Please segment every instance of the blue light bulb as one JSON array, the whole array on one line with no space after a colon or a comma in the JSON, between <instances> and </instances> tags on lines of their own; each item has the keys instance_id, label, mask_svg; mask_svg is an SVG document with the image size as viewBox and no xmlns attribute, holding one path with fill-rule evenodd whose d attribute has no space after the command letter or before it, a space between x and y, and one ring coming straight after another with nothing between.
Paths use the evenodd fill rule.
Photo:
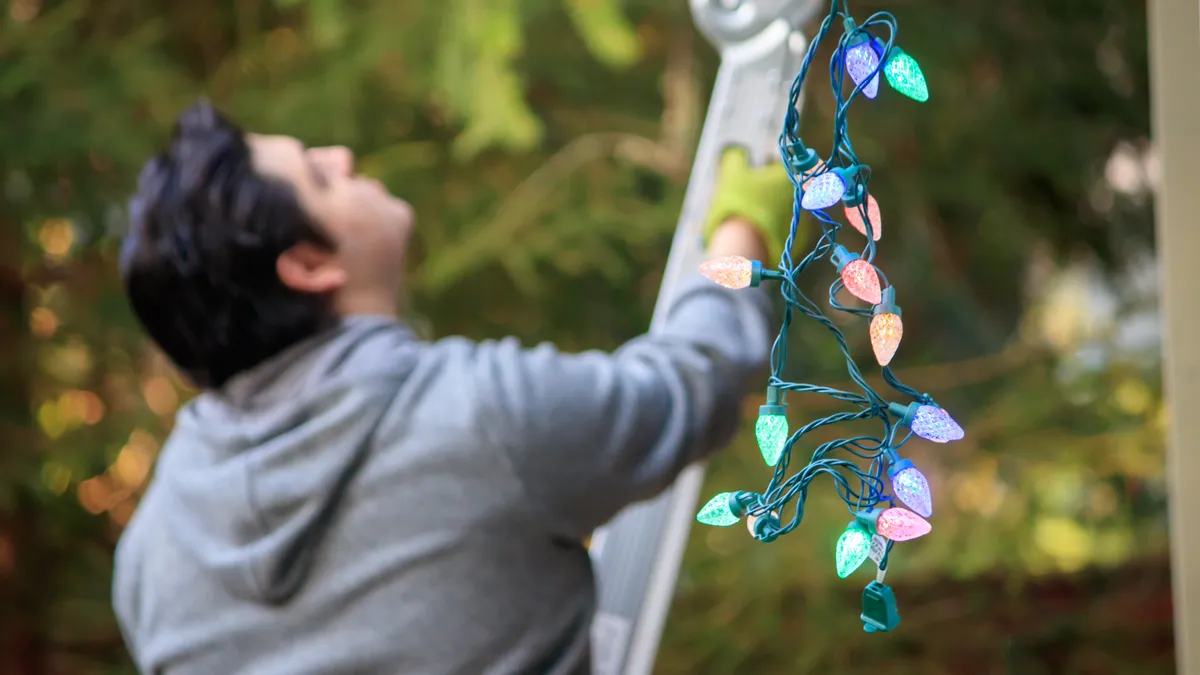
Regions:
<instances>
[{"instance_id":1,"label":"blue light bulb","mask_svg":"<svg viewBox=\"0 0 1200 675\"><path fill-rule=\"evenodd\" d=\"M813 178L805 185L800 207L810 211L825 209L838 203L846 193L850 185L855 184L855 178L858 168L840 168L832 169Z\"/></svg>"},{"instance_id":2,"label":"blue light bulb","mask_svg":"<svg viewBox=\"0 0 1200 675\"><path fill-rule=\"evenodd\" d=\"M870 37L866 35L860 35L845 52L845 67L855 84L862 86L861 92L868 98L875 99L879 91L879 78L878 71L880 64L880 56L873 45ZM870 76L870 80L865 86L861 85Z\"/></svg>"}]
</instances>

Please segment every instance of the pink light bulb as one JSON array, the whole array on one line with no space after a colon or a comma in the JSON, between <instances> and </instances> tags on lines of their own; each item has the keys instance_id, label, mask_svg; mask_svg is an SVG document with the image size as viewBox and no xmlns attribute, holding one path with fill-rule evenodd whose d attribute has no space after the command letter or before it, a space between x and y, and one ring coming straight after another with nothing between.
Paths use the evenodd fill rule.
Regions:
<instances>
[{"instance_id":1,"label":"pink light bulb","mask_svg":"<svg viewBox=\"0 0 1200 675\"><path fill-rule=\"evenodd\" d=\"M871 236L873 240L878 241L881 237L881 214L879 205L873 196L868 195L865 205L872 232ZM867 229L862 216L862 205L845 206L845 215L851 226L863 235L867 237Z\"/></svg>"},{"instance_id":2,"label":"pink light bulb","mask_svg":"<svg viewBox=\"0 0 1200 675\"><path fill-rule=\"evenodd\" d=\"M888 509L879 515L876 525L876 533L892 541L901 542L915 539L929 533L932 529L930 523L920 516L904 508L896 507Z\"/></svg>"},{"instance_id":3,"label":"pink light bulb","mask_svg":"<svg viewBox=\"0 0 1200 675\"><path fill-rule=\"evenodd\" d=\"M856 258L845 265L841 272L841 277L846 290L856 297L873 305L881 303L881 282L873 266L862 258Z\"/></svg>"}]
</instances>

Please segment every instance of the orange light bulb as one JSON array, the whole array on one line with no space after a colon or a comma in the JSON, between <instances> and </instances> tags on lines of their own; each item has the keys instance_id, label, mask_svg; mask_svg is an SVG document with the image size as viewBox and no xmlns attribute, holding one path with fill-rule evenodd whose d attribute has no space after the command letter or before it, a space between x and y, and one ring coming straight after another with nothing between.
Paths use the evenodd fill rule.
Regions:
<instances>
[{"instance_id":1,"label":"orange light bulb","mask_svg":"<svg viewBox=\"0 0 1200 675\"><path fill-rule=\"evenodd\" d=\"M892 313L881 313L873 316L870 325L870 338L873 351L880 366L887 366L894 356L901 342L903 330L903 324L900 316Z\"/></svg>"},{"instance_id":2,"label":"orange light bulb","mask_svg":"<svg viewBox=\"0 0 1200 675\"><path fill-rule=\"evenodd\" d=\"M741 256L729 256L706 261L698 267L701 274L715 283L729 289L743 289L751 286L753 275L753 262Z\"/></svg>"},{"instance_id":3,"label":"orange light bulb","mask_svg":"<svg viewBox=\"0 0 1200 675\"><path fill-rule=\"evenodd\" d=\"M881 214L879 205L873 196L868 195L865 204L868 219L871 226L873 240L878 241L881 236ZM863 205L845 206L845 215L851 226L863 235L867 237L867 229L863 219L862 211Z\"/></svg>"},{"instance_id":4,"label":"orange light bulb","mask_svg":"<svg viewBox=\"0 0 1200 675\"><path fill-rule=\"evenodd\" d=\"M894 356L901 342L903 331L901 316L902 312L895 299L895 288L889 285L886 289L882 289L880 300L873 309L873 314L870 324L870 338L873 351L880 366L887 366Z\"/></svg>"},{"instance_id":5,"label":"orange light bulb","mask_svg":"<svg viewBox=\"0 0 1200 675\"><path fill-rule=\"evenodd\" d=\"M896 290L894 286L889 286L880 293L880 299L872 312L871 321L871 351L875 351L875 359L883 366L890 364L900 345L900 340L904 333L904 322L900 322L900 305L896 305Z\"/></svg>"}]
</instances>

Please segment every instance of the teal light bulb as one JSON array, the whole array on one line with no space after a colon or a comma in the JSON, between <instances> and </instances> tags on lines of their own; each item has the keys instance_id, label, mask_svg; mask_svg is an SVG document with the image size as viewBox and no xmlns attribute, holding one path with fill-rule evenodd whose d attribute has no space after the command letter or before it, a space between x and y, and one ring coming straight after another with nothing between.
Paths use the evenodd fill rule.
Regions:
<instances>
[{"instance_id":1,"label":"teal light bulb","mask_svg":"<svg viewBox=\"0 0 1200 675\"><path fill-rule=\"evenodd\" d=\"M765 404L761 406L755 426L755 434L763 459L768 466L775 466L779 461L781 457L789 436L789 428L786 416L786 405L783 400L785 392L774 386L768 386Z\"/></svg>"},{"instance_id":2,"label":"teal light bulb","mask_svg":"<svg viewBox=\"0 0 1200 675\"><path fill-rule=\"evenodd\" d=\"M712 526L726 527L736 524L744 513L746 505L753 496L748 493L740 492L723 492L710 499L697 514L697 520L701 523Z\"/></svg>"},{"instance_id":3,"label":"teal light bulb","mask_svg":"<svg viewBox=\"0 0 1200 675\"><path fill-rule=\"evenodd\" d=\"M837 573L840 578L846 578L859 568L869 556L871 540L871 535L858 521L851 523L841 535L836 545L835 558Z\"/></svg>"},{"instance_id":4,"label":"teal light bulb","mask_svg":"<svg viewBox=\"0 0 1200 675\"><path fill-rule=\"evenodd\" d=\"M926 81L920 67L915 59L894 45L884 71L888 83L897 91L919 102L928 101L929 93Z\"/></svg>"},{"instance_id":5,"label":"teal light bulb","mask_svg":"<svg viewBox=\"0 0 1200 675\"><path fill-rule=\"evenodd\" d=\"M755 429L756 437L763 459L768 466L774 466L778 463L789 435L789 428L786 416L781 413L760 414L756 422Z\"/></svg>"}]
</instances>

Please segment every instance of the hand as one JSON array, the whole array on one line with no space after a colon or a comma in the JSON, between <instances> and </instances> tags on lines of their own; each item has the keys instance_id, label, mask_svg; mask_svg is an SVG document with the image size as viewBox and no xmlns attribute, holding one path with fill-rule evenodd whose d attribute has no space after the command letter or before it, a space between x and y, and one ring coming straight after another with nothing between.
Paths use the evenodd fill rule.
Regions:
<instances>
[{"instance_id":1,"label":"hand","mask_svg":"<svg viewBox=\"0 0 1200 675\"><path fill-rule=\"evenodd\" d=\"M704 228L706 244L712 244L714 235L722 225L732 220L748 223L758 232L767 248L767 260L761 261L772 268L779 260L791 226L793 203L793 186L782 163L777 160L762 168L751 168L745 149L734 147L725 151L721 158L717 185ZM795 243L804 243L799 231Z\"/></svg>"}]
</instances>

